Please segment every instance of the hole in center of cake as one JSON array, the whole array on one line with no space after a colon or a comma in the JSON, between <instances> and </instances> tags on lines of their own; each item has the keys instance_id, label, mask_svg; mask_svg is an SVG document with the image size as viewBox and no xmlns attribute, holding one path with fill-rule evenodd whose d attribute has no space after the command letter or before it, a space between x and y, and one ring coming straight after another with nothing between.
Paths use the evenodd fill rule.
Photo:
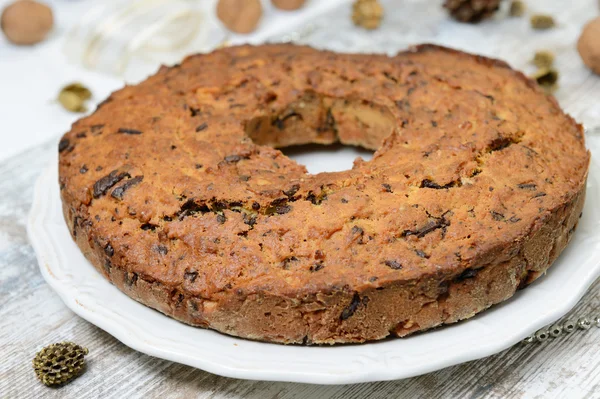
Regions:
<instances>
[{"instance_id":1,"label":"hole in center of cake","mask_svg":"<svg viewBox=\"0 0 600 399\"><path fill-rule=\"evenodd\" d=\"M356 158L361 157L367 160L371 159L374 151L380 147L384 139L390 135L397 124L396 119L387 106L357 97L337 98L320 95L312 91L302 92L293 102L281 101L274 92L265 98L265 106L269 112L248 121L245 125L246 134L257 144L281 149L287 155L299 163L304 164L310 173L329 172L351 169Z\"/></svg>"},{"instance_id":2,"label":"hole in center of cake","mask_svg":"<svg viewBox=\"0 0 600 399\"><path fill-rule=\"evenodd\" d=\"M360 147L344 145L340 143L336 143L331 145L310 144L286 147L281 149L284 154L298 163L305 165L309 173L314 174L325 172L337 172L352 169L354 160L358 157L360 157L367 161L371 159L374 152Z\"/></svg>"}]
</instances>

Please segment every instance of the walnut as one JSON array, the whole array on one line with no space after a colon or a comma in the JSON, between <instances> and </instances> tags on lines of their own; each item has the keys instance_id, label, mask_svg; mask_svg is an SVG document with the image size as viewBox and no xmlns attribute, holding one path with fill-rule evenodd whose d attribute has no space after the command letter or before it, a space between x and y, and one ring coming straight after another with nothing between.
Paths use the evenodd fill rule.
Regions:
<instances>
[{"instance_id":1,"label":"walnut","mask_svg":"<svg viewBox=\"0 0 600 399\"><path fill-rule=\"evenodd\" d=\"M585 25L577 44L578 51L585 65L591 69L595 73L600 75L600 17L597 17Z\"/></svg>"},{"instance_id":2,"label":"walnut","mask_svg":"<svg viewBox=\"0 0 600 399\"><path fill-rule=\"evenodd\" d=\"M228 29L236 33L240 33L244 34L249 33L255 30L262 15L262 8L260 0L219 0L216 11L217 16Z\"/></svg>"},{"instance_id":3,"label":"walnut","mask_svg":"<svg viewBox=\"0 0 600 399\"><path fill-rule=\"evenodd\" d=\"M32 45L42 41L53 27L53 15L52 11L47 5L30 0L21 0L11 4L4 9L0 18L0 26L9 41L18 45Z\"/></svg>"},{"instance_id":4,"label":"walnut","mask_svg":"<svg viewBox=\"0 0 600 399\"><path fill-rule=\"evenodd\" d=\"M271 0L272 4L276 7L283 10L295 10L301 8L304 4L306 0Z\"/></svg>"}]
</instances>

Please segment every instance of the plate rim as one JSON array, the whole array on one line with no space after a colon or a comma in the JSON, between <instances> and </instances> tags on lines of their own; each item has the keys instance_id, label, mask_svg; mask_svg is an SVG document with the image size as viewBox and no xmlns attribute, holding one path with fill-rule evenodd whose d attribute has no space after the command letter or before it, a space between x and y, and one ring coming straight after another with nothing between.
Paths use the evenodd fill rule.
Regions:
<instances>
[{"instance_id":1,"label":"plate rim","mask_svg":"<svg viewBox=\"0 0 600 399\"><path fill-rule=\"evenodd\" d=\"M134 350L153 356L204 370L211 373L233 378L253 380L279 381L318 384L345 384L404 379L490 356L510 347L538 329L551 323L563 316L576 305L588 289L600 276L600 254L598 254L586 278L579 280L577 287L569 286L570 296L551 309L540 315L525 327L514 328L512 334L505 335L502 340L494 340L483 347L480 345L469 351L444 357L433 364L420 365L407 370L394 369L388 365L374 369L363 368L358 371L340 374L323 372L310 372L288 371L274 368L265 370L232 366L163 349L156 345L143 339L136 339L132 330L126 324L122 325L87 308L79 301L80 293L74 286L65 284L52 274L52 263L59 260L51 258L58 256L41 219L50 211L48 201L43 201L44 194L48 195L52 188L50 180L57 167L58 156L56 156L42 172L35 182L32 206L27 219L27 232L29 240L34 249L40 270L45 280L59 296L69 309L79 316L100 328ZM600 168L591 160L590 168L600 175ZM239 342L248 341L238 337L225 336L226 339ZM463 325L478 320L474 318L454 325ZM276 345L286 348L281 344L257 343L261 345ZM103 278L99 280L114 287L110 282ZM385 342L378 341L372 345L385 345ZM503 303L520 299L513 297ZM167 315L157 312L162 317L170 319ZM345 347L345 344L326 348ZM225 335L215 331L209 330L214 334ZM370 343L358 345L364 347ZM544 282L539 280L535 284Z\"/></svg>"}]
</instances>

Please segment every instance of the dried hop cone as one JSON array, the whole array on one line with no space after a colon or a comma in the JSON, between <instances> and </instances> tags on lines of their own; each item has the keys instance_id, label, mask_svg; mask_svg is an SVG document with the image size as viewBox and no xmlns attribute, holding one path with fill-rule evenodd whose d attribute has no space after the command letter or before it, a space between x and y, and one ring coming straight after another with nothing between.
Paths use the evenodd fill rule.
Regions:
<instances>
[{"instance_id":1,"label":"dried hop cone","mask_svg":"<svg viewBox=\"0 0 600 399\"><path fill-rule=\"evenodd\" d=\"M65 383L75 378L81 374L85 366L85 361L84 356L88 354L88 349L71 342L54 343L46 347L37 353L33 361L33 366L36 374L42 383L48 386L53 386Z\"/></svg>"},{"instance_id":2,"label":"dried hop cone","mask_svg":"<svg viewBox=\"0 0 600 399\"><path fill-rule=\"evenodd\" d=\"M384 12L383 8L377 0L356 0L353 4L352 20L356 25L370 30L378 28L381 22Z\"/></svg>"},{"instance_id":3,"label":"dried hop cone","mask_svg":"<svg viewBox=\"0 0 600 399\"><path fill-rule=\"evenodd\" d=\"M491 17L499 8L501 0L446 0L444 6L456 20L463 22L474 23L480 22L482 20Z\"/></svg>"}]
</instances>

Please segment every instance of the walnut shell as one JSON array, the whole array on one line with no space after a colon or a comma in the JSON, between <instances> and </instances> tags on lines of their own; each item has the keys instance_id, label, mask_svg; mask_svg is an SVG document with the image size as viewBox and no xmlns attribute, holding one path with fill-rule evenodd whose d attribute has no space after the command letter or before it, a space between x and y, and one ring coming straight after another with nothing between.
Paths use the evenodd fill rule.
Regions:
<instances>
[{"instance_id":1,"label":"walnut shell","mask_svg":"<svg viewBox=\"0 0 600 399\"><path fill-rule=\"evenodd\" d=\"M600 75L600 17L597 17L585 25L577 44L578 51L585 65L591 69L595 73Z\"/></svg>"},{"instance_id":2,"label":"walnut shell","mask_svg":"<svg viewBox=\"0 0 600 399\"><path fill-rule=\"evenodd\" d=\"M304 5L305 1L306 0L271 0L272 3L276 8L287 11L296 10L300 8Z\"/></svg>"},{"instance_id":3,"label":"walnut shell","mask_svg":"<svg viewBox=\"0 0 600 399\"><path fill-rule=\"evenodd\" d=\"M8 40L17 45L32 45L41 42L47 35L53 26L53 15L52 11L47 5L30 0L20 0L11 4L4 9L0 18L0 27L6 36Z\"/></svg>"},{"instance_id":4,"label":"walnut shell","mask_svg":"<svg viewBox=\"0 0 600 399\"><path fill-rule=\"evenodd\" d=\"M259 0L219 0L217 7L217 16L226 27L233 32L245 34L254 31L256 28L262 15L262 6Z\"/></svg>"}]
</instances>

